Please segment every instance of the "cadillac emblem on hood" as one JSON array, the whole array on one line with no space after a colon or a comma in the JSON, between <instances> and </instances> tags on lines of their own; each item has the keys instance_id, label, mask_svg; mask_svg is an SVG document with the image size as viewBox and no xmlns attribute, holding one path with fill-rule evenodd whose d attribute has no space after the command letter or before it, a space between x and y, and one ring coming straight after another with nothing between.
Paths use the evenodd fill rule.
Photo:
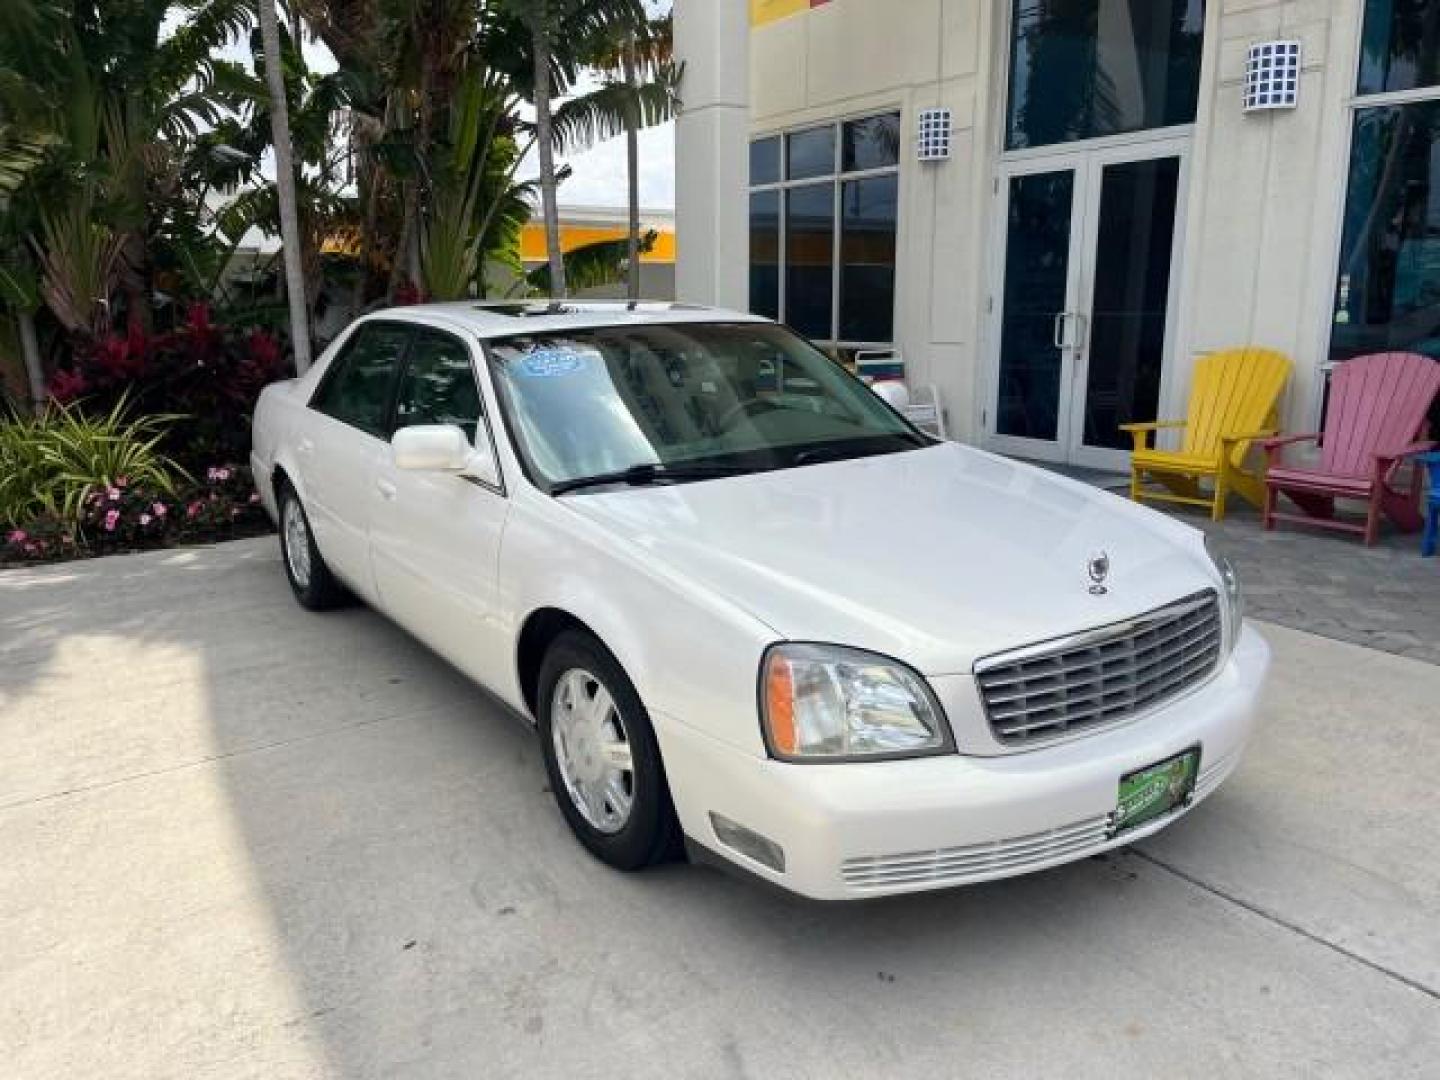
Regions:
<instances>
[{"instance_id":1,"label":"cadillac emblem on hood","mask_svg":"<svg viewBox=\"0 0 1440 1080\"><path fill-rule=\"evenodd\" d=\"M1087 564L1087 572L1092 583L1089 588L1089 592L1093 595L1105 595L1108 591L1105 583L1110 573L1110 561L1107 553L1103 550L1093 553L1089 558Z\"/></svg>"}]
</instances>

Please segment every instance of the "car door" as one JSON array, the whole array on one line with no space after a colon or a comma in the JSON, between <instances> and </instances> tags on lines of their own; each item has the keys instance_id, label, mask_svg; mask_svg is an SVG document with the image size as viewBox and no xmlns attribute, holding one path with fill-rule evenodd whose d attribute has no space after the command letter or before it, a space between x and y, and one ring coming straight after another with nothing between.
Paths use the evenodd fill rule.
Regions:
<instances>
[{"instance_id":1,"label":"car door","mask_svg":"<svg viewBox=\"0 0 1440 1080\"><path fill-rule=\"evenodd\" d=\"M300 433L296 456L306 508L319 550L331 569L360 596L373 602L375 590L370 568L367 533L373 501L376 468L388 451L389 418L394 389L412 334L412 327L402 323L374 322L361 325L337 356L310 402L310 421Z\"/></svg>"},{"instance_id":2,"label":"car door","mask_svg":"<svg viewBox=\"0 0 1440 1080\"><path fill-rule=\"evenodd\" d=\"M497 466L493 483L475 476L398 469L388 447L377 465L374 487L377 498L370 519L371 560L382 609L474 678L491 686L501 685L513 657L503 641L497 610L497 562L509 504ZM495 448L477 377L478 351L457 337L438 330L417 327L395 397L393 431L412 425L452 424L461 427L469 440L495 460Z\"/></svg>"}]
</instances>

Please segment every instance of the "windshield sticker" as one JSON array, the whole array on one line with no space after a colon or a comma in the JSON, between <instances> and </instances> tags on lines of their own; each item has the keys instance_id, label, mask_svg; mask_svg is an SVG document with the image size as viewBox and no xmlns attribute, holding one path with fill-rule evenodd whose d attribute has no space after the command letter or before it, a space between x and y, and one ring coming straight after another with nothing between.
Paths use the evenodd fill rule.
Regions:
<instances>
[{"instance_id":1,"label":"windshield sticker","mask_svg":"<svg viewBox=\"0 0 1440 1080\"><path fill-rule=\"evenodd\" d=\"M543 378L558 377L572 374L583 369L588 361L584 354L572 350L562 349L539 349L525 355L521 358L519 367L520 373L526 376Z\"/></svg>"}]
</instances>

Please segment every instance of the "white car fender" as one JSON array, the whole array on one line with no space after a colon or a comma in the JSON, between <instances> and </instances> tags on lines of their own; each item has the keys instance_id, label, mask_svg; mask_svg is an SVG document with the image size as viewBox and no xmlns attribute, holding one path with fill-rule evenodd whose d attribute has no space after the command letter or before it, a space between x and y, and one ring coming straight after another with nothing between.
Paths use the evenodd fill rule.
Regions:
<instances>
[{"instance_id":1,"label":"white car fender","mask_svg":"<svg viewBox=\"0 0 1440 1080\"><path fill-rule=\"evenodd\" d=\"M619 660L647 708L746 752L765 756L758 719L735 717L736 702L754 702L760 661L766 647L779 637L774 630L733 602L683 581L665 565L621 544L559 501L528 489L521 494L506 530L499 566L502 608L512 613L512 632L518 645L527 618L544 609L560 610L585 624ZM524 705L518 678L511 690L512 703Z\"/></svg>"}]
</instances>

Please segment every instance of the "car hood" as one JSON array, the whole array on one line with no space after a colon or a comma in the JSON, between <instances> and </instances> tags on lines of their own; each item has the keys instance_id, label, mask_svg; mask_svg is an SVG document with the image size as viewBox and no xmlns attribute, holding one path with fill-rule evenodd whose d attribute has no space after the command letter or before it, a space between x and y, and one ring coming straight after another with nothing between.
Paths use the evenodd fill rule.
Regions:
<instances>
[{"instance_id":1,"label":"car hood","mask_svg":"<svg viewBox=\"0 0 1440 1080\"><path fill-rule=\"evenodd\" d=\"M567 495L563 501L635 552L664 563L671 572L744 608L786 639L838 643L883 652L932 675L966 672L977 657L1137 615L1217 583L1196 531L1111 494L1042 470L952 443L907 452L678 485ZM1090 562L1103 551L1110 565L1104 591L1091 591Z\"/></svg>"}]
</instances>

